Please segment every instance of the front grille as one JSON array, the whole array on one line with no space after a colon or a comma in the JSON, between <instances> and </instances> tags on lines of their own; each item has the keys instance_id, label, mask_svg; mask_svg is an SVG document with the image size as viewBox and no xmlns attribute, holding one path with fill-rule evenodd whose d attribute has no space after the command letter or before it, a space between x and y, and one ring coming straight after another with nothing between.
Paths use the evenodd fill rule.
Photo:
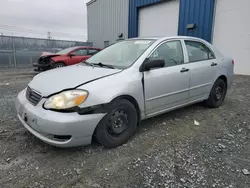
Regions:
<instances>
[{"instance_id":1,"label":"front grille","mask_svg":"<svg viewBox=\"0 0 250 188\"><path fill-rule=\"evenodd\" d=\"M50 62L50 57L40 57L38 60L38 64L45 65L49 64Z\"/></svg>"},{"instance_id":2,"label":"front grille","mask_svg":"<svg viewBox=\"0 0 250 188\"><path fill-rule=\"evenodd\" d=\"M42 97L39 93L33 90L29 87L27 87L26 94L26 96L27 100L35 106L36 105L39 103Z\"/></svg>"},{"instance_id":3,"label":"front grille","mask_svg":"<svg viewBox=\"0 0 250 188\"><path fill-rule=\"evenodd\" d=\"M50 63L50 61L45 59L46 60L42 59L38 61L38 64L45 65Z\"/></svg>"}]
</instances>

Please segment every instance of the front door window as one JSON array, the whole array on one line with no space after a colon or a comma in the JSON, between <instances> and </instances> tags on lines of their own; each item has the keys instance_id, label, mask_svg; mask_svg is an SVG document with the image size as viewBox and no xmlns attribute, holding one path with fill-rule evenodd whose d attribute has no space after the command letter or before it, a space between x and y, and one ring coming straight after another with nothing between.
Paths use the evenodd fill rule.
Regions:
<instances>
[{"instance_id":1,"label":"front door window","mask_svg":"<svg viewBox=\"0 0 250 188\"><path fill-rule=\"evenodd\" d=\"M76 56L86 56L87 54L87 49L80 49L78 50L77 50L71 53L72 54L74 54Z\"/></svg>"},{"instance_id":2,"label":"front door window","mask_svg":"<svg viewBox=\"0 0 250 188\"><path fill-rule=\"evenodd\" d=\"M151 60L159 59L163 59L165 62L165 67L169 67L177 65L179 65L183 64L184 61L183 52L182 46L180 41L171 41L160 45L153 53L149 58Z\"/></svg>"}]
</instances>

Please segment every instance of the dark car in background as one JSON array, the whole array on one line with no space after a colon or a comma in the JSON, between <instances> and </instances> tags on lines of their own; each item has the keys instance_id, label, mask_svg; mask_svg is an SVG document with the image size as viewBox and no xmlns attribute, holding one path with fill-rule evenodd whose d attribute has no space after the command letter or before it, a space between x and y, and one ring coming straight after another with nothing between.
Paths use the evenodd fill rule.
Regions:
<instances>
[{"instance_id":1,"label":"dark car in background","mask_svg":"<svg viewBox=\"0 0 250 188\"><path fill-rule=\"evenodd\" d=\"M33 66L37 68L35 70L39 71L50 70L48 69L58 68L71 65L77 64L83 61L84 61L93 55L97 53L102 49L98 48L97 48L85 46L80 46L76 47L72 47L64 49L56 53L45 52L41 53L41 57L39 58L37 63L33 63Z\"/></svg>"}]
</instances>

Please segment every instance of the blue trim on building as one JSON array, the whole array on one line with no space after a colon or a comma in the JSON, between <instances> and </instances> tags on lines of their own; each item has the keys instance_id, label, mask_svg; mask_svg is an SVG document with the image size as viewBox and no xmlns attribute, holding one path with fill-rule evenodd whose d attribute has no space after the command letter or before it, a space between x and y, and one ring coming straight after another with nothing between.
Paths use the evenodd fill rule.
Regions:
<instances>
[{"instance_id":1,"label":"blue trim on building","mask_svg":"<svg viewBox=\"0 0 250 188\"><path fill-rule=\"evenodd\" d=\"M198 37L203 39L209 42L211 42L212 33L214 10L215 1L213 0L180 0L179 19L178 35L191 36ZM188 29L186 28L187 24L194 24L197 26L193 29Z\"/></svg>"},{"instance_id":2,"label":"blue trim on building","mask_svg":"<svg viewBox=\"0 0 250 188\"><path fill-rule=\"evenodd\" d=\"M198 37L206 40L209 42L211 41L214 9L215 0L179 0L180 3L179 18L178 35L182 35ZM163 0L129 0L129 17L128 34L128 38L138 37L138 12L141 7L145 6L154 5L152 4L163 2ZM197 26L193 29L186 29L187 24L193 24L193 23Z\"/></svg>"}]
</instances>

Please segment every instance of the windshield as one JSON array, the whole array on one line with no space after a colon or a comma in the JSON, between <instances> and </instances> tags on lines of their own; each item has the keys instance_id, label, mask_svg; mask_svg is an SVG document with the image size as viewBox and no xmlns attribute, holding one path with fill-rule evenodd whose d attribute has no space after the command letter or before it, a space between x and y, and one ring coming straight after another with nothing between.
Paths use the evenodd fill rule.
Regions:
<instances>
[{"instance_id":1,"label":"windshield","mask_svg":"<svg viewBox=\"0 0 250 188\"><path fill-rule=\"evenodd\" d=\"M114 67L115 68L119 68L123 69L128 67L132 65L145 51L154 41L155 40L141 40L137 39L139 40L130 40L119 42L104 49L98 53L87 60L88 63L95 64L101 63L105 65L109 65Z\"/></svg>"},{"instance_id":2,"label":"windshield","mask_svg":"<svg viewBox=\"0 0 250 188\"><path fill-rule=\"evenodd\" d=\"M62 55L66 54L75 49L75 47L69 47L71 48L67 48L60 51L55 54Z\"/></svg>"}]
</instances>

